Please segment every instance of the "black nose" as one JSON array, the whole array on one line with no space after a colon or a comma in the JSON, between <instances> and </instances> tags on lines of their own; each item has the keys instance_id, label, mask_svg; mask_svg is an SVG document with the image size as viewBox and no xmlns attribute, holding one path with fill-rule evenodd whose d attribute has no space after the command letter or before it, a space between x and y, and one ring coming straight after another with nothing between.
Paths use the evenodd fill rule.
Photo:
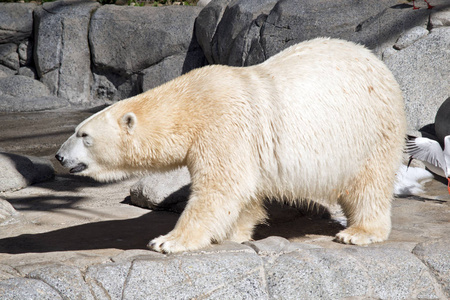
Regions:
<instances>
[{"instance_id":1,"label":"black nose","mask_svg":"<svg viewBox=\"0 0 450 300\"><path fill-rule=\"evenodd\" d=\"M64 159L64 157L63 157L58 154L56 154L55 157L60 163L62 163Z\"/></svg>"}]
</instances>

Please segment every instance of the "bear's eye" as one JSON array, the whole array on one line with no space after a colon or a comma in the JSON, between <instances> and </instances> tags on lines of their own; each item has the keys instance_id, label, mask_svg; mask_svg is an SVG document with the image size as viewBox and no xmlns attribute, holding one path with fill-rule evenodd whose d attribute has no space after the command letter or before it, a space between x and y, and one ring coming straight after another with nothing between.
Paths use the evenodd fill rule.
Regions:
<instances>
[{"instance_id":1,"label":"bear's eye","mask_svg":"<svg viewBox=\"0 0 450 300\"><path fill-rule=\"evenodd\" d=\"M84 132L81 134L81 137L86 138L84 137L88 137L88 134Z\"/></svg>"}]
</instances>

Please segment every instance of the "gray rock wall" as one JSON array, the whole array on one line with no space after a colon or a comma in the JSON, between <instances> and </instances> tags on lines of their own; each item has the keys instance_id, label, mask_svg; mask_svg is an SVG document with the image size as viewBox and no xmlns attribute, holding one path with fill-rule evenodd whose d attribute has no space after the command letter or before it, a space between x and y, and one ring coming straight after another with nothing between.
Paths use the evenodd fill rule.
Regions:
<instances>
[{"instance_id":1,"label":"gray rock wall","mask_svg":"<svg viewBox=\"0 0 450 300\"><path fill-rule=\"evenodd\" d=\"M16 95L12 95L4 84L0 81L0 111L28 111L68 107L90 107L120 100L132 96L159 85L195 68L205 65L206 61L194 34L194 22L202 7L173 6L169 7L138 7L107 5L103 6L94 0L62 0L54 2L48 2L38 6L34 4L0 3L0 78L6 78L5 82L13 81L17 84L15 89ZM39 89L36 94L32 86L39 87L44 86L47 92L43 96ZM30 85L30 79L36 82Z\"/></svg>"},{"instance_id":2,"label":"gray rock wall","mask_svg":"<svg viewBox=\"0 0 450 300\"><path fill-rule=\"evenodd\" d=\"M186 253L178 255L165 255L143 250L129 250L111 258L111 262L91 265L82 270L73 265L42 263L20 269L23 277L8 273L15 265L1 265L5 277L0 283L0 299L7 299L137 299L448 299L449 265L448 240L418 244L413 251L388 247L371 248L353 247L342 249L329 249L318 246L299 243L291 243L282 237L271 237L266 239L241 245L230 242L197 252Z\"/></svg>"},{"instance_id":3,"label":"gray rock wall","mask_svg":"<svg viewBox=\"0 0 450 300\"><path fill-rule=\"evenodd\" d=\"M382 58L395 75L404 92L410 134L432 122L439 106L450 94L449 76L450 72L450 3L445 0L431 0L432 9L427 9L425 2L415 3L422 8L414 11L412 5L393 0L368 1L342 0L331 1L301 0L214 0L204 7L173 6L156 8L107 5L103 6L92 0L62 0L38 6L34 4L0 3L0 78L21 75L43 83L48 89L47 95L31 96L19 96L6 93L0 82L0 111L49 109L65 106L93 106L127 98L166 82L192 69L208 64L223 64L241 66L257 64L293 44L319 36L342 38L364 44ZM17 89L30 90L30 82L18 77Z\"/></svg>"}]
</instances>

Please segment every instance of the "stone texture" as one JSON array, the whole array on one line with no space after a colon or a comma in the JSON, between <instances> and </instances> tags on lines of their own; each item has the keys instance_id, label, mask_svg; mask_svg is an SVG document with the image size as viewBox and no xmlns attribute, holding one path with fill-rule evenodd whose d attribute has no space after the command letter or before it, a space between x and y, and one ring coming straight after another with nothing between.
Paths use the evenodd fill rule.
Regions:
<instances>
[{"instance_id":1,"label":"stone texture","mask_svg":"<svg viewBox=\"0 0 450 300\"><path fill-rule=\"evenodd\" d=\"M30 111L37 111L41 110L61 108L69 105L67 100L51 96L48 87L39 81L27 76L19 75L12 76L0 77L0 111L3 112ZM30 75L34 71L30 69L28 70L21 69L26 74Z\"/></svg>"},{"instance_id":2,"label":"stone texture","mask_svg":"<svg viewBox=\"0 0 450 300\"><path fill-rule=\"evenodd\" d=\"M433 27L433 28L445 26L450 26L450 7L443 7L443 8L436 10L431 13L430 22Z\"/></svg>"},{"instance_id":3,"label":"stone texture","mask_svg":"<svg viewBox=\"0 0 450 300\"><path fill-rule=\"evenodd\" d=\"M50 94L49 89L45 85L38 81L28 77L19 75L0 78L0 96L22 97L37 98L35 97L49 96Z\"/></svg>"},{"instance_id":4,"label":"stone texture","mask_svg":"<svg viewBox=\"0 0 450 300\"><path fill-rule=\"evenodd\" d=\"M19 69L18 75L20 75L28 77L33 79L37 79L37 74L35 69L31 67L25 66Z\"/></svg>"},{"instance_id":5,"label":"stone texture","mask_svg":"<svg viewBox=\"0 0 450 300\"><path fill-rule=\"evenodd\" d=\"M266 264L267 279L269 287L269 292L273 299L337 299L355 297L385 299L414 299L418 298L439 299L444 296L441 288L427 268L413 255L409 252L392 249L380 249L376 250L358 247L339 250L317 249L288 253L275 258L272 262L267 259ZM286 289L293 286L297 287L294 289Z\"/></svg>"},{"instance_id":6,"label":"stone texture","mask_svg":"<svg viewBox=\"0 0 450 300\"><path fill-rule=\"evenodd\" d=\"M0 282L0 298L4 300L30 299L51 300L63 299L58 293L48 285L39 280L34 279L20 278L14 278Z\"/></svg>"},{"instance_id":7,"label":"stone texture","mask_svg":"<svg viewBox=\"0 0 450 300\"><path fill-rule=\"evenodd\" d=\"M183 210L188 198L190 191L190 176L188 168L184 167L172 171L160 173L154 173L143 178L130 188L130 192L131 202L135 205L156 210L168 210L177 212L181 212Z\"/></svg>"},{"instance_id":8,"label":"stone texture","mask_svg":"<svg viewBox=\"0 0 450 300\"><path fill-rule=\"evenodd\" d=\"M425 263L443 286L447 296L450 297L450 249L449 251L450 240L446 239L442 240L435 240L427 242L422 243L418 245L413 249L413 253Z\"/></svg>"},{"instance_id":9,"label":"stone texture","mask_svg":"<svg viewBox=\"0 0 450 300\"><path fill-rule=\"evenodd\" d=\"M61 108L66 107L70 105L67 100L51 96L31 97L33 98L25 97L18 97L4 96L0 95L0 112L27 112L48 110Z\"/></svg>"},{"instance_id":10,"label":"stone texture","mask_svg":"<svg viewBox=\"0 0 450 300\"><path fill-rule=\"evenodd\" d=\"M7 265L0 265L0 287L1 285L1 281L18 277L20 277L20 273L12 267ZM0 289L1 291L1 287Z\"/></svg>"},{"instance_id":11,"label":"stone texture","mask_svg":"<svg viewBox=\"0 0 450 300\"><path fill-rule=\"evenodd\" d=\"M32 158L34 161L27 157L9 153L0 153L0 168L3 172L0 172L0 191L17 190L34 183L43 181L53 177L54 171L51 163L44 159Z\"/></svg>"},{"instance_id":12,"label":"stone texture","mask_svg":"<svg viewBox=\"0 0 450 300\"><path fill-rule=\"evenodd\" d=\"M147 77L161 77L155 81L145 84L145 89L152 87L188 71L193 68L204 65L204 59L196 40L193 36L194 22L201 8L176 6L164 7L134 7L102 6L94 14L91 20L89 35L94 67L94 73L100 75L103 82L95 84L94 96L99 97L110 95L114 100L134 95L144 89L139 83L137 75ZM177 60L175 70L165 69L162 75L162 66L167 62L171 68L174 56ZM156 64L153 75L152 69L147 69ZM107 90L98 92L98 86ZM111 84L104 83L107 79ZM142 70L146 70L143 75Z\"/></svg>"},{"instance_id":13,"label":"stone texture","mask_svg":"<svg viewBox=\"0 0 450 300\"><path fill-rule=\"evenodd\" d=\"M131 265L131 262L127 262L123 263L114 263L90 266L85 275L86 282L90 285L91 289L94 293L95 299L121 300L123 295L123 291Z\"/></svg>"},{"instance_id":14,"label":"stone texture","mask_svg":"<svg viewBox=\"0 0 450 300\"><path fill-rule=\"evenodd\" d=\"M101 5L99 3L87 0L64 0L55 2L47 2L40 6L35 11L35 59L38 75L41 81L48 86L52 94L61 98L69 100L72 104L83 105L88 104L90 99L90 90L92 82L90 51L87 37L88 33L89 20L93 11Z\"/></svg>"},{"instance_id":15,"label":"stone texture","mask_svg":"<svg viewBox=\"0 0 450 300\"><path fill-rule=\"evenodd\" d=\"M64 265L50 265L34 271L28 274L28 277L41 280L56 290L65 299L93 300L94 298L85 282L82 274L78 268Z\"/></svg>"},{"instance_id":16,"label":"stone texture","mask_svg":"<svg viewBox=\"0 0 450 300\"><path fill-rule=\"evenodd\" d=\"M11 76L16 75L16 71L9 68L0 64L0 78L8 77Z\"/></svg>"},{"instance_id":17,"label":"stone texture","mask_svg":"<svg viewBox=\"0 0 450 300\"><path fill-rule=\"evenodd\" d=\"M142 71L140 87L143 92L158 86L175 78L190 70L200 67L204 65L204 54L200 51L193 51L187 53L170 56L165 58L161 61Z\"/></svg>"},{"instance_id":18,"label":"stone texture","mask_svg":"<svg viewBox=\"0 0 450 300\"><path fill-rule=\"evenodd\" d=\"M31 39L30 40L26 40L20 43L18 47L18 52L19 56L20 66L30 65L32 61L33 57L33 46L34 44Z\"/></svg>"},{"instance_id":19,"label":"stone texture","mask_svg":"<svg viewBox=\"0 0 450 300\"><path fill-rule=\"evenodd\" d=\"M304 0L300 1L286 0L272 1L268 0L248 1L241 0L232 2L222 1L212 1L198 17L196 34L209 62L236 65L252 65L261 62L291 45L309 39L321 36L341 38L364 44L380 55L383 49L394 43L402 32L414 26L421 26L427 24L430 12L426 10L413 11L410 6L399 6L397 1L389 0L370 2L350 0L326 1Z\"/></svg>"},{"instance_id":20,"label":"stone texture","mask_svg":"<svg viewBox=\"0 0 450 300\"><path fill-rule=\"evenodd\" d=\"M418 40L428 35L429 31L425 28L417 26L407 31L402 34L394 45L395 50L400 50L405 48L411 45Z\"/></svg>"},{"instance_id":21,"label":"stone texture","mask_svg":"<svg viewBox=\"0 0 450 300\"><path fill-rule=\"evenodd\" d=\"M384 61L393 73L400 85L404 94L408 124L408 133L415 135L417 130L428 124L434 123L435 115L440 105L450 94L450 85L444 83L448 82L448 74L450 74L450 27L439 27L431 30L429 34L408 47L389 56Z\"/></svg>"},{"instance_id":22,"label":"stone texture","mask_svg":"<svg viewBox=\"0 0 450 300\"><path fill-rule=\"evenodd\" d=\"M228 4L232 3L232 0L215 1L213 0L208 3L205 8L201 10L196 20L195 29L196 36L206 58L210 64L214 64L214 59L212 58L213 52L217 46L216 40L212 41L216 35L216 29L219 23Z\"/></svg>"},{"instance_id":23,"label":"stone texture","mask_svg":"<svg viewBox=\"0 0 450 300\"><path fill-rule=\"evenodd\" d=\"M13 222L16 222L20 215L9 202L1 198L0 199L0 226L10 224Z\"/></svg>"},{"instance_id":24,"label":"stone texture","mask_svg":"<svg viewBox=\"0 0 450 300\"><path fill-rule=\"evenodd\" d=\"M247 65L246 60L253 40L258 38L254 31L258 31L256 34L259 35L260 27L263 22L260 18L264 19L277 2L277 0L241 1L212 1L199 16L197 23L197 27L196 32L198 36L199 42L202 47L209 62L237 66Z\"/></svg>"},{"instance_id":25,"label":"stone texture","mask_svg":"<svg viewBox=\"0 0 450 300\"><path fill-rule=\"evenodd\" d=\"M7 43L9 44L0 44L0 64L1 64L7 67L13 71L17 73L17 70L18 72L20 66L19 61L19 56L17 52L17 45L12 43Z\"/></svg>"},{"instance_id":26,"label":"stone texture","mask_svg":"<svg viewBox=\"0 0 450 300\"><path fill-rule=\"evenodd\" d=\"M165 258L149 260L137 260L133 262L123 294L123 299L151 299L155 298L162 299L188 299L197 298L220 299L239 299L244 295L249 299L268 299L265 283L262 259L254 253L230 253L226 253L188 256L173 256Z\"/></svg>"},{"instance_id":27,"label":"stone texture","mask_svg":"<svg viewBox=\"0 0 450 300\"><path fill-rule=\"evenodd\" d=\"M0 3L0 44L7 43L17 43L23 40L27 39L31 36L33 27L33 11L37 5L34 3Z\"/></svg>"},{"instance_id":28,"label":"stone texture","mask_svg":"<svg viewBox=\"0 0 450 300\"><path fill-rule=\"evenodd\" d=\"M244 242L244 244L249 246L256 251L257 254L261 255L274 254L279 253L283 251L288 247L290 243L287 239L281 237L273 236L272 236L265 239L257 241L252 241Z\"/></svg>"}]
</instances>

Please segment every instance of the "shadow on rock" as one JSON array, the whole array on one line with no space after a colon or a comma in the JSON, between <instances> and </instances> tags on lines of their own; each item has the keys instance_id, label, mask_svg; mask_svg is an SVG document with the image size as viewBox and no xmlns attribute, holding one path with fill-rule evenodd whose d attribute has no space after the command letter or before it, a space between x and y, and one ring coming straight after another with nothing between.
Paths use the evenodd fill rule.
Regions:
<instances>
[{"instance_id":1,"label":"shadow on rock","mask_svg":"<svg viewBox=\"0 0 450 300\"><path fill-rule=\"evenodd\" d=\"M17 254L35 252L39 253L46 252L64 251L87 250L113 248L126 250L133 249L144 249L149 241L154 238L170 231L175 225L178 215L166 212L150 212L140 217L132 219L104 221L80 225L44 233L30 234L25 234L15 237L0 239L0 253L4 253Z\"/></svg>"},{"instance_id":2,"label":"shadow on rock","mask_svg":"<svg viewBox=\"0 0 450 300\"><path fill-rule=\"evenodd\" d=\"M125 250L134 249L144 249L149 241L157 236L165 234L173 229L180 214L163 211L152 211L140 217L123 220L111 220L85 224L43 233L27 234L0 240L0 253L20 254L34 252L39 253L48 252L102 249L113 248ZM277 203L271 203L267 205L269 217L266 224L257 226L253 239L263 239L270 236L279 236L287 238L303 237L307 235L318 235L333 236L344 228L341 224L331 219L328 211L323 207L313 207L309 208L301 207L297 208ZM130 200L125 198L125 202Z\"/></svg>"},{"instance_id":3,"label":"shadow on rock","mask_svg":"<svg viewBox=\"0 0 450 300\"><path fill-rule=\"evenodd\" d=\"M266 224L262 224L257 227L253 236L255 240L263 239L272 236L280 236L288 239L304 237L308 235L315 235L334 236L345 227L337 221L332 219L329 210L320 204L313 204L309 205L305 203L298 207L294 207L287 205L274 202L266 205L269 217Z\"/></svg>"}]
</instances>

